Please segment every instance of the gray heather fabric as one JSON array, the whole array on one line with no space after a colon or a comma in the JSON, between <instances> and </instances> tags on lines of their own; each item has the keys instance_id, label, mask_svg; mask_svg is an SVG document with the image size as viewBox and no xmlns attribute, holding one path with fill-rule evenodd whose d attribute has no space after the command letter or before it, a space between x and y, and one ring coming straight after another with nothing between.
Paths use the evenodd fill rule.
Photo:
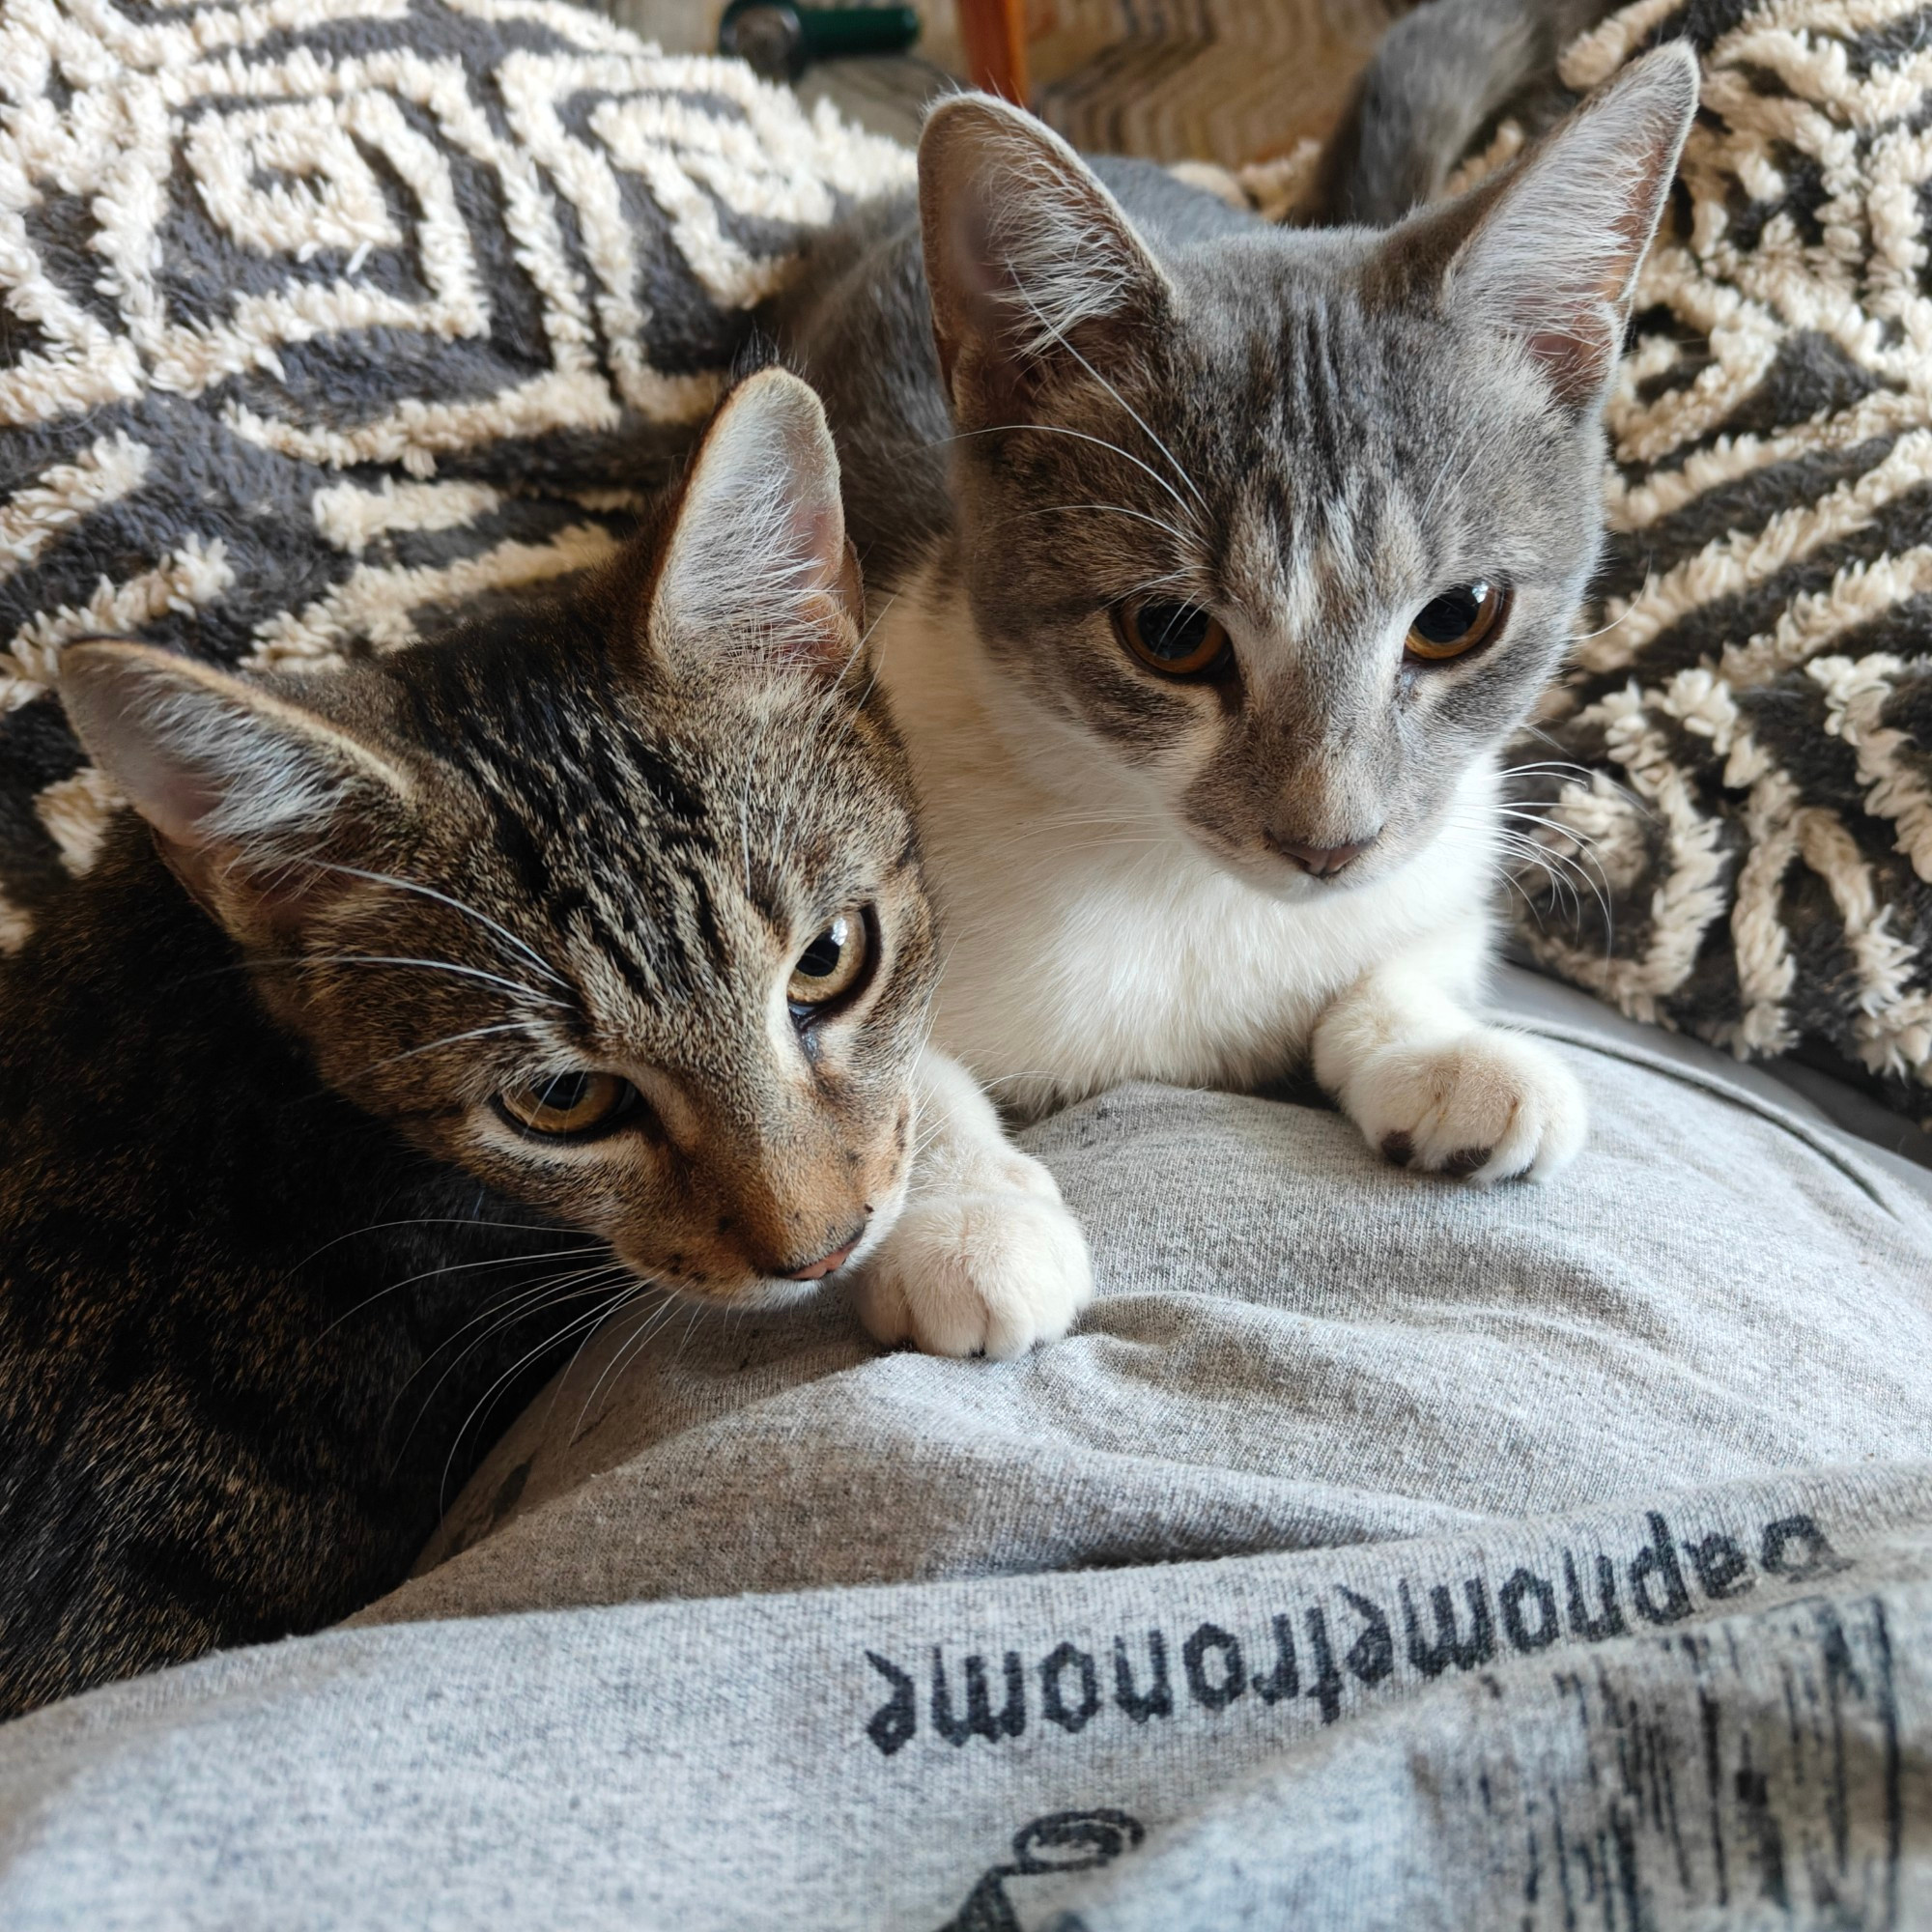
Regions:
<instances>
[{"instance_id":1,"label":"gray heather fabric","mask_svg":"<svg viewBox=\"0 0 1932 1932\"><path fill-rule=\"evenodd\" d=\"M1069 1111L1033 1134L1092 1232L1103 1294L1078 1336L1014 1365L875 1354L832 1301L774 1321L670 1326L632 1362L589 1354L516 1429L450 1517L449 1557L340 1633L226 1656L53 1708L0 1731L0 1924L12 1927L1011 1927L1876 1926L1932 1922L1932 1208L1911 1179L1691 1048L1679 1063L1600 1027L1569 1045L1598 1108L1590 1151L1555 1186L1477 1194L1382 1168L1333 1114L1278 1101L1135 1088Z\"/></svg>"}]
</instances>

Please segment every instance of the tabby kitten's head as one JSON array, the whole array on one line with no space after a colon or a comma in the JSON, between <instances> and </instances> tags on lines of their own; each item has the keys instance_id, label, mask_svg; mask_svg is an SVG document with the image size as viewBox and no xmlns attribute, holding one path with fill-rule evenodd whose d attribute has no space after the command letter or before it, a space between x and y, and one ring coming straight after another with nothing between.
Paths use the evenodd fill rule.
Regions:
<instances>
[{"instance_id":1,"label":"tabby kitten's head","mask_svg":"<svg viewBox=\"0 0 1932 1932\"><path fill-rule=\"evenodd\" d=\"M686 479L610 571L506 619L323 677L243 679L128 642L71 645L60 689L84 746L145 819L180 882L238 943L259 995L335 1090L511 1199L603 1236L637 1274L707 1301L776 1301L878 1238L897 1211L910 1151L908 1078L937 970L901 754L864 665L862 595L843 531L836 456L815 396L793 377L771 370L743 384L717 417Z\"/></svg>"},{"instance_id":2,"label":"tabby kitten's head","mask_svg":"<svg viewBox=\"0 0 1932 1932\"><path fill-rule=\"evenodd\" d=\"M1508 174L1393 231L1188 233L1187 217L1160 214L1138 228L1093 171L1038 124L996 101L967 97L937 107L921 143L920 195L936 347L957 432L952 467L962 567L978 631L998 669L1033 701L1013 713L1046 778L1173 822L1224 867L1264 890L1293 898L1385 875L1415 854L1476 797L1492 753L1556 668L1600 541L1601 403L1697 92L1694 61L1677 46L1636 64Z\"/></svg>"}]
</instances>

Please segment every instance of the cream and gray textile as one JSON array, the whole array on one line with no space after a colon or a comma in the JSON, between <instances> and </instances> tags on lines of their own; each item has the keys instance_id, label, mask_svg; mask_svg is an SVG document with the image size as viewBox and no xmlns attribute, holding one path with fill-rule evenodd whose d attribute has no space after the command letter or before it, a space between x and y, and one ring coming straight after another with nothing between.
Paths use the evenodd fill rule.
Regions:
<instances>
[{"instance_id":1,"label":"cream and gray textile","mask_svg":"<svg viewBox=\"0 0 1932 1932\"><path fill-rule=\"evenodd\" d=\"M1556 1186L1474 1192L1386 1168L1335 1114L1281 1101L1135 1088L1068 1111L1033 1133L1093 1236L1101 1297L1073 1339L1010 1365L877 1353L830 1300L779 1319L668 1325L626 1368L623 1331L531 1408L452 1513L445 1559L340 1633L226 1656L77 1700L0 1729L0 1923L16 1932L173 1928L914 1928L914 1932L1226 1932L1226 1928L1877 1928L1932 1923L1932 1203L1921 1175L1867 1153L1700 1048L1666 1057L1561 988L1537 1007L1592 1093L1593 1142Z\"/></svg>"},{"instance_id":2,"label":"cream and gray textile","mask_svg":"<svg viewBox=\"0 0 1932 1932\"><path fill-rule=\"evenodd\" d=\"M547 0L265 0L162 8L137 0L5 0L0 7L0 954L22 944L39 903L92 861L109 804L47 691L63 642L86 632L135 634L229 665L299 668L398 643L497 593L598 561L618 542L639 486L662 479L708 410L804 231L913 175L907 151L803 108L736 63L661 56L589 10Z\"/></svg>"},{"instance_id":3,"label":"cream and gray textile","mask_svg":"<svg viewBox=\"0 0 1932 1932\"><path fill-rule=\"evenodd\" d=\"M912 180L911 156L715 60L660 57L594 13L552 0L0 0L0 955L21 944L44 897L91 863L110 803L47 690L61 644L83 632L133 633L231 665L317 667L399 642L521 584L594 562L620 538L634 496L684 448L805 234L855 200ZM1524 878L1538 901L1523 935L1546 964L1625 1007L1755 1055L1820 1043L1886 1079L1893 1104L1924 1118L1932 1036L1932 672L1918 630L1932 604L1932 300L1925 292L1926 63L1918 0L1642 0L1567 56L1566 78L1585 88L1656 35L1688 31L1706 52L1705 107L1687 153L1677 223L1647 268L1638 335L1612 400L1614 564L1573 678L1544 726L1594 778L1556 788L1550 846L1588 879ZM1470 174L1513 151L1507 127Z\"/></svg>"},{"instance_id":4,"label":"cream and gray textile","mask_svg":"<svg viewBox=\"0 0 1932 1932\"><path fill-rule=\"evenodd\" d=\"M1562 79L1580 94L1661 39L1689 36L1702 54L1703 95L1665 227L1641 274L1634 337L1609 402L1611 557L1569 678L1545 709L1540 755L1590 768L1538 781L1565 864L1523 877L1534 900L1518 925L1539 960L1642 1019L1662 1019L1743 1055L1822 1046L1883 1079L1894 1105L1921 1120L1932 1114L1932 298L1924 199L1932 177L1932 14L1913 0L1641 0L1567 52ZM1520 144L1509 122L1463 179L1488 172Z\"/></svg>"}]
</instances>

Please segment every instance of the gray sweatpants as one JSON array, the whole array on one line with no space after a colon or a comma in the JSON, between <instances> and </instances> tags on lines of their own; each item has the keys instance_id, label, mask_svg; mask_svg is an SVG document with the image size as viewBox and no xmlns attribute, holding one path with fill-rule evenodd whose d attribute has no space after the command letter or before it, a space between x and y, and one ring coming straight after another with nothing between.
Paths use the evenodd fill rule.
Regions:
<instances>
[{"instance_id":1,"label":"gray sweatpants","mask_svg":"<svg viewBox=\"0 0 1932 1932\"><path fill-rule=\"evenodd\" d=\"M614 1328L517 1425L457 1505L422 1575L344 1632L224 1657L63 1705L0 1731L0 1925L40 1926L859 1927L1849 1926L1932 1924L1932 1208L1908 1177L1720 1063L1604 1026L1547 1009L1596 1102L1590 1149L1555 1184L1479 1194L1379 1166L1335 1115L1280 1101L1132 1088L1065 1113L1032 1134L1092 1235L1103 1293L1074 1338L1014 1365L878 1354L833 1299L768 1321L674 1322L634 1354Z\"/></svg>"}]
</instances>

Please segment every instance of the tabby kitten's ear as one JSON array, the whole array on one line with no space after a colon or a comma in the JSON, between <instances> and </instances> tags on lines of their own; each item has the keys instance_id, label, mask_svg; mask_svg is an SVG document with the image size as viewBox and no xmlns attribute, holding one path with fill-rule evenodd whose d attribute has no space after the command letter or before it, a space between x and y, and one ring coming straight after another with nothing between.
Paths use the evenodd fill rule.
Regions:
<instances>
[{"instance_id":1,"label":"tabby kitten's ear","mask_svg":"<svg viewBox=\"0 0 1932 1932\"><path fill-rule=\"evenodd\" d=\"M819 399L810 385L782 369L769 368L750 378L730 395L710 426L688 473L668 544L650 597L645 642L676 669L792 668L822 675L842 673L857 655L865 623L864 591L856 555L846 538L836 450Z\"/></svg>"},{"instance_id":2,"label":"tabby kitten's ear","mask_svg":"<svg viewBox=\"0 0 1932 1932\"><path fill-rule=\"evenodd\" d=\"M1698 73L1693 52L1682 42L1667 44L1628 68L1528 153L1503 182L1450 263L1443 293L1451 308L1522 340L1566 407L1580 411L1597 403L1619 353L1639 267L1653 238L1698 99Z\"/></svg>"},{"instance_id":3,"label":"tabby kitten's ear","mask_svg":"<svg viewBox=\"0 0 1932 1932\"><path fill-rule=\"evenodd\" d=\"M195 898L238 939L291 929L342 888L340 878L317 864L324 845L350 824L363 829L394 820L412 790L409 777L375 751L331 724L244 679L146 645L94 639L69 645L60 658L59 692L71 725L94 761L151 828L165 859Z\"/></svg>"},{"instance_id":4,"label":"tabby kitten's ear","mask_svg":"<svg viewBox=\"0 0 1932 1932\"><path fill-rule=\"evenodd\" d=\"M1026 420L1033 395L1060 357L1110 360L1167 310L1169 284L1110 192L1065 141L1029 115L989 96L960 96L939 103L926 120L919 150L919 185L923 248L939 363L956 420L968 428Z\"/></svg>"}]
</instances>

